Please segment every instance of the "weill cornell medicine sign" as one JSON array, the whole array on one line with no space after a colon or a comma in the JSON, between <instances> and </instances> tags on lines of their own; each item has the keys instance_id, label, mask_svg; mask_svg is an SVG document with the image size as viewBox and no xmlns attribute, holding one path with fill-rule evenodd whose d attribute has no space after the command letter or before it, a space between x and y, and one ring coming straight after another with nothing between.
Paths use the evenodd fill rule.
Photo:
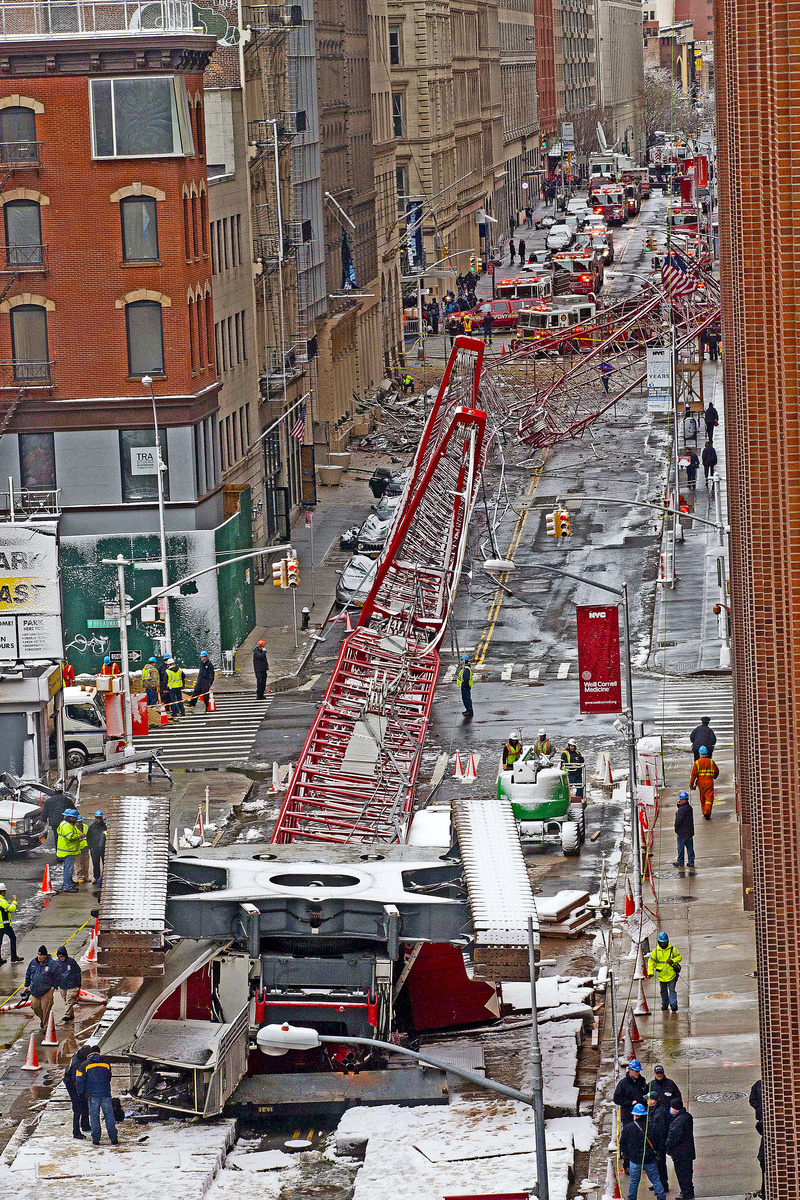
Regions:
<instances>
[{"instance_id":1,"label":"weill cornell medicine sign","mask_svg":"<svg viewBox=\"0 0 800 1200\"><path fill-rule=\"evenodd\" d=\"M580 709L582 713L619 713L622 708L620 661L619 617L617 605L603 606L577 606L578 663L580 688Z\"/></svg>"},{"instance_id":2,"label":"weill cornell medicine sign","mask_svg":"<svg viewBox=\"0 0 800 1200\"><path fill-rule=\"evenodd\" d=\"M62 655L61 608L58 569L58 547L56 529L47 527L8 523L0 525L0 661L60 659Z\"/></svg>"}]
</instances>

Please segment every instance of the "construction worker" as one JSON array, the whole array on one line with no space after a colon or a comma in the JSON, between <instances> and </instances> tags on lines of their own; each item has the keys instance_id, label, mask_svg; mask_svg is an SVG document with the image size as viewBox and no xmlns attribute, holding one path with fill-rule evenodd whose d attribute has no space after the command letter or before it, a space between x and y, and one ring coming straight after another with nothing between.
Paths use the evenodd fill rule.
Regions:
<instances>
[{"instance_id":1,"label":"construction worker","mask_svg":"<svg viewBox=\"0 0 800 1200\"><path fill-rule=\"evenodd\" d=\"M473 683L473 675L469 657L467 654L462 656L462 665L457 675L456 680L461 690L461 696L465 717L472 717L474 713L471 696L471 691Z\"/></svg>"},{"instance_id":2,"label":"construction worker","mask_svg":"<svg viewBox=\"0 0 800 1200\"><path fill-rule=\"evenodd\" d=\"M215 668L206 650L200 652L200 664L197 679L188 704L191 709L195 709L198 699L203 701L206 713L208 712L209 702L209 697L215 676Z\"/></svg>"},{"instance_id":3,"label":"construction worker","mask_svg":"<svg viewBox=\"0 0 800 1200\"><path fill-rule=\"evenodd\" d=\"M79 823L79 812L73 808L67 808L64 813L64 818L57 830L57 858L63 862L63 892L77 892L78 888L73 879L76 857L80 854L81 845L84 840L84 832Z\"/></svg>"},{"instance_id":4,"label":"construction worker","mask_svg":"<svg viewBox=\"0 0 800 1200\"><path fill-rule=\"evenodd\" d=\"M75 958L70 958L65 947L61 945L57 950L58 981L57 985L65 1003L65 1011L62 1023L74 1023L74 1006L79 994L82 983L82 972Z\"/></svg>"},{"instance_id":5,"label":"construction worker","mask_svg":"<svg viewBox=\"0 0 800 1200\"><path fill-rule=\"evenodd\" d=\"M75 686L75 674L74 669L65 659L62 663L62 683L64 687Z\"/></svg>"},{"instance_id":6,"label":"construction worker","mask_svg":"<svg viewBox=\"0 0 800 1200\"><path fill-rule=\"evenodd\" d=\"M177 664L175 658L169 658L166 663L167 673L167 681L170 693L171 720L177 720L178 715L185 716L185 709L182 696L182 692L186 684L185 675L182 669Z\"/></svg>"},{"instance_id":7,"label":"construction worker","mask_svg":"<svg viewBox=\"0 0 800 1200\"><path fill-rule=\"evenodd\" d=\"M414 389L414 379L410 374L406 373L403 377L402 382L402 390L404 395L409 392L413 393Z\"/></svg>"},{"instance_id":8,"label":"construction worker","mask_svg":"<svg viewBox=\"0 0 800 1200\"><path fill-rule=\"evenodd\" d=\"M534 747L534 752L537 757L552 757L556 752L556 748L553 742L547 736L545 728L540 728L538 732L538 737Z\"/></svg>"},{"instance_id":9,"label":"construction worker","mask_svg":"<svg viewBox=\"0 0 800 1200\"><path fill-rule=\"evenodd\" d=\"M94 819L89 825L87 831L87 839L93 867L93 885L101 885L106 843L107 825L102 810L95 810Z\"/></svg>"},{"instance_id":10,"label":"construction worker","mask_svg":"<svg viewBox=\"0 0 800 1200\"><path fill-rule=\"evenodd\" d=\"M253 669L256 681L257 689L256 700L263 700L265 697L265 691L269 666L264 640L259 640L253 652Z\"/></svg>"},{"instance_id":11,"label":"construction worker","mask_svg":"<svg viewBox=\"0 0 800 1200\"><path fill-rule=\"evenodd\" d=\"M89 882L90 874L90 858L88 846L88 824L80 818L76 826L81 832L81 841L78 854L75 865L73 880L77 884Z\"/></svg>"},{"instance_id":12,"label":"construction worker","mask_svg":"<svg viewBox=\"0 0 800 1200\"><path fill-rule=\"evenodd\" d=\"M155 656L151 656L142 673L142 682L145 689L148 711L148 724L160 724L160 719L158 707L160 680L160 674Z\"/></svg>"},{"instance_id":13,"label":"construction worker","mask_svg":"<svg viewBox=\"0 0 800 1200\"><path fill-rule=\"evenodd\" d=\"M120 675L120 666L116 663L112 663L110 656L106 655L99 673L102 676L116 676Z\"/></svg>"},{"instance_id":14,"label":"construction worker","mask_svg":"<svg viewBox=\"0 0 800 1200\"><path fill-rule=\"evenodd\" d=\"M30 961L26 971L24 986L20 996L24 999L30 999L33 1011L39 1017L41 1030L45 1030L53 1004L54 990L59 978L59 968L52 958L44 945L40 945L36 957Z\"/></svg>"},{"instance_id":15,"label":"construction worker","mask_svg":"<svg viewBox=\"0 0 800 1200\"><path fill-rule=\"evenodd\" d=\"M680 1193L676 1200L694 1200L693 1163L696 1156L693 1134L693 1119L684 1106L682 1100L679 1096L670 1101L669 1113L671 1117L666 1140L666 1150L673 1161L673 1165L680 1189Z\"/></svg>"},{"instance_id":16,"label":"construction worker","mask_svg":"<svg viewBox=\"0 0 800 1200\"><path fill-rule=\"evenodd\" d=\"M522 751L522 746L521 731L517 729L511 731L508 739L503 748L503 767L511 767L520 758Z\"/></svg>"},{"instance_id":17,"label":"construction worker","mask_svg":"<svg viewBox=\"0 0 800 1200\"><path fill-rule=\"evenodd\" d=\"M632 1110L634 1105L642 1102L648 1090L648 1085L642 1073L641 1063L633 1057L627 1065L626 1072L618 1082L616 1086L612 1102L620 1107L620 1125L623 1126L632 1120Z\"/></svg>"},{"instance_id":18,"label":"construction worker","mask_svg":"<svg viewBox=\"0 0 800 1200\"><path fill-rule=\"evenodd\" d=\"M662 1004L662 1012L671 1009L673 1013L678 1011L678 1003L676 989L677 979L681 969L682 956L670 942L668 934L662 931L658 936L656 948L650 953L648 973L657 975L660 987Z\"/></svg>"},{"instance_id":19,"label":"construction worker","mask_svg":"<svg viewBox=\"0 0 800 1200\"><path fill-rule=\"evenodd\" d=\"M578 750L575 739L571 738L568 742L567 747L561 754L561 760L562 768L567 769L569 784L574 787L576 796L583 800L584 790L584 758Z\"/></svg>"},{"instance_id":20,"label":"construction worker","mask_svg":"<svg viewBox=\"0 0 800 1200\"><path fill-rule=\"evenodd\" d=\"M710 756L708 748L704 745L700 747L699 756L694 763L690 779L690 789L699 791L701 809L704 819L710 821L714 798L714 780L719 774L719 768Z\"/></svg>"},{"instance_id":21,"label":"construction worker","mask_svg":"<svg viewBox=\"0 0 800 1200\"><path fill-rule=\"evenodd\" d=\"M0 966L4 965L6 961L14 963L24 961L17 954L16 936L11 921L11 915L17 908L17 896L13 895L10 903L6 895L7 889L4 882L0 882L0 955L2 951L2 942L5 935L9 938L10 948L10 957L7 961L0 956Z\"/></svg>"},{"instance_id":22,"label":"construction worker","mask_svg":"<svg viewBox=\"0 0 800 1200\"><path fill-rule=\"evenodd\" d=\"M79 1096L87 1098L92 1141L97 1146L100 1142L101 1135L100 1114L101 1109L105 1120L107 1132L112 1145L116 1145L118 1139L111 1092L111 1084L112 1072L110 1064L96 1052L89 1055L85 1062L79 1065L75 1072L76 1089Z\"/></svg>"},{"instance_id":23,"label":"construction worker","mask_svg":"<svg viewBox=\"0 0 800 1200\"><path fill-rule=\"evenodd\" d=\"M658 1168L658 1152L648 1132L647 1109L643 1103L638 1103L633 1106L631 1121L624 1125L619 1142L620 1155L627 1164L630 1175L630 1183L627 1200L636 1200L642 1173L646 1174L651 1184L657 1200L665 1200L665 1194Z\"/></svg>"}]
</instances>

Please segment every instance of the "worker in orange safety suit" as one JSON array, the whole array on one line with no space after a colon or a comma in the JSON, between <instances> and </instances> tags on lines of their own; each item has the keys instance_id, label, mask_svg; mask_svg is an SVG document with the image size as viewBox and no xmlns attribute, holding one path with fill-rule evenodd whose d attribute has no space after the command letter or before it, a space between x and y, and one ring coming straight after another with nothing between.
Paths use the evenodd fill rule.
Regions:
<instances>
[{"instance_id":1,"label":"worker in orange safety suit","mask_svg":"<svg viewBox=\"0 0 800 1200\"><path fill-rule=\"evenodd\" d=\"M714 780L719 774L719 768L710 756L707 746L700 746L699 751L699 756L693 765L690 781L690 789L698 789L702 813L705 820L710 820L714 797Z\"/></svg>"}]
</instances>

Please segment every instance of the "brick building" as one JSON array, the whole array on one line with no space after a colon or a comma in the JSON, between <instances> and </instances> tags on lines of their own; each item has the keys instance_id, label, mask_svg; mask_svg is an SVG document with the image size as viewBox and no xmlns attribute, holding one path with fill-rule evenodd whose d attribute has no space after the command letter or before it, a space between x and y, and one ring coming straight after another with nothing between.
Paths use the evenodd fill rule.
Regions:
<instances>
[{"instance_id":1,"label":"brick building","mask_svg":"<svg viewBox=\"0 0 800 1200\"><path fill-rule=\"evenodd\" d=\"M54 10L35 3L0 3L0 160L0 194L5 236L0 258L0 404L3 412L0 466L24 510L35 492L48 494L59 521L64 557L73 565L64 574L67 633L78 656L85 643L86 618L103 617L102 602L114 599L113 573L99 559L122 549L158 561L156 478L137 452L154 448L152 405L142 377L153 377L165 463L166 522L173 579L214 552L215 530L224 523L217 418L219 384L216 370L205 148L203 72L217 40L195 30L190 3L154 0L145 22L116 0L79 0ZM178 647L188 656L197 654L196 636L217 653L236 636L207 595L202 620L191 603L171 602ZM161 580L144 572L152 587Z\"/></svg>"},{"instance_id":2,"label":"brick building","mask_svg":"<svg viewBox=\"0 0 800 1200\"><path fill-rule=\"evenodd\" d=\"M737 802L744 869L745 903L755 914L764 1109L767 1197L797 1197L800 1186L800 1102L793 1067L800 1038L800 718L797 646L800 635L800 490L797 483L800 434L800 362L797 349L794 232L798 226L793 191L800 155L795 129L797 92L800 87L800 34L788 3L767 7L755 0L716 0L715 47L726 448L730 539ZM772 431L768 442L753 436L760 427Z\"/></svg>"}]
</instances>

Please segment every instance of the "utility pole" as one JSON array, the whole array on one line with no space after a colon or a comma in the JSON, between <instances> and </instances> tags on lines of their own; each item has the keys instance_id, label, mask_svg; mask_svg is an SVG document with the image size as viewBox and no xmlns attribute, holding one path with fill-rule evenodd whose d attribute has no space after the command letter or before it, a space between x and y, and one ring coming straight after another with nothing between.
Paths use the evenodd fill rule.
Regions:
<instances>
[{"instance_id":1,"label":"utility pole","mask_svg":"<svg viewBox=\"0 0 800 1200\"><path fill-rule=\"evenodd\" d=\"M531 1057L531 1085L533 1101L537 1183L537 1200L549 1200L549 1183L546 1154L546 1137L544 1117L542 1057L538 1031L538 1015L536 991L536 977L533 917L528 915L528 950L532 1008Z\"/></svg>"},{"instance_id":2,"label":"utility pole","mask_svg":"<svg viewBox=\"0 0 800 1200\"><path fill-rule=\"evenodd\" d=\"M165 513L163 476L166 466L162 458L153 380L151 376L147 375L142 378L142 386L149 387L152 403L156 453L160 546L162 585L166 588L169 584L165 525ZM171 621L169 598L167 594L164 606L164 657L172 656Z\"/></svg>"},{"instance_id":3,"label":"utility pole","mask_svg":"<svg viewBox=\"0 0 800 1200\"><path fill-rule=\"evenodd\" d=\"M133 755L132 730L132 709L130 685L130 675L128 653L127 621L129 614L126 604L125 567L131 564L121 553L114 560L102 560L105 565L115 565L117 570L118 606L119 606L118 623L120 637L122 684L124 750L126 756Z\"/></svg>"}]
</instances>

